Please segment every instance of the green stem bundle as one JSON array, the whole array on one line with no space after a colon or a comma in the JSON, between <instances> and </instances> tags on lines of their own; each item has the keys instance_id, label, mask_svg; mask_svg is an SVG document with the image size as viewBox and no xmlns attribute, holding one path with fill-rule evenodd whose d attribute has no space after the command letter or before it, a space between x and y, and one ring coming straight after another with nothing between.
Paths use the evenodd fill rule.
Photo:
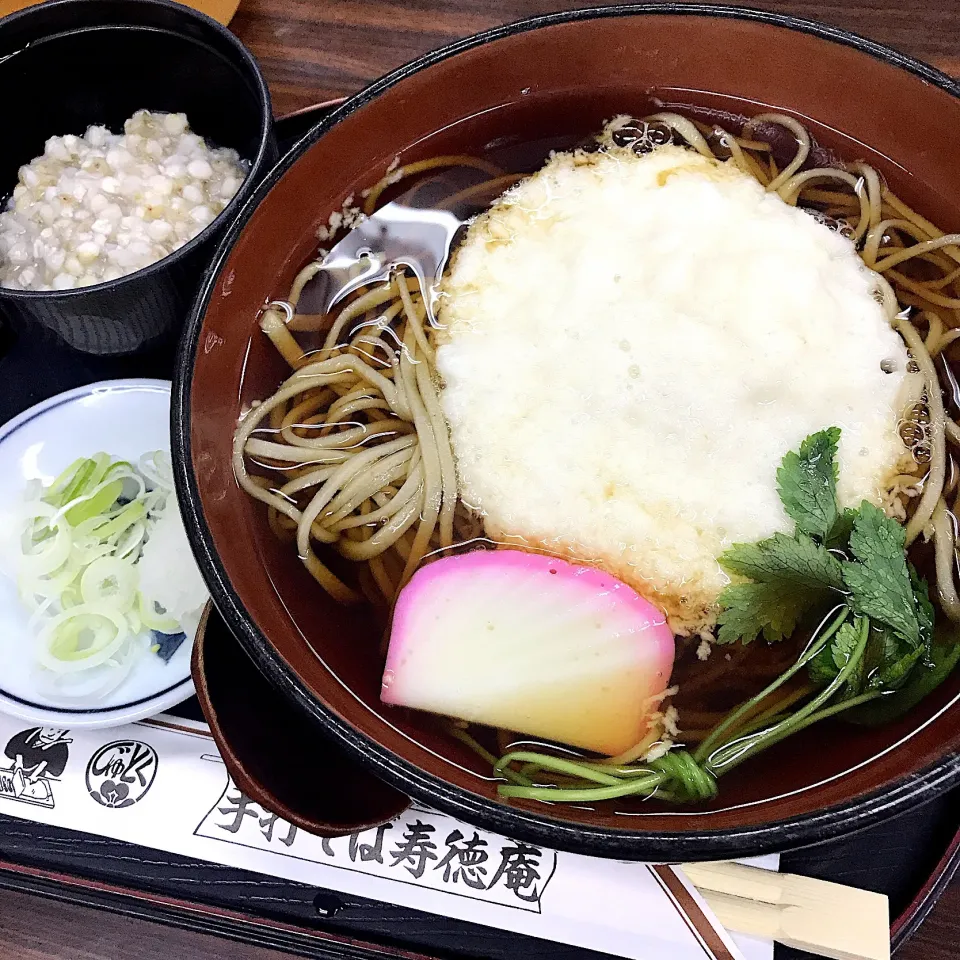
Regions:
<instances>
[{"instance_id":1,"label":"green stem bundle","mask_svg":"<svg viewBox=\"0 0 960 960\"><path fill-rule=\"evenodd\" d=\"M717 778L750 758L805 728L882 696L881 690L867 690L852 696L839 696L861 668L870 637L870 620L865 617L856 618L857 641L849 658L833 679L794 712L767 711L747 720L759 705L800 672L827 646L853 614L847 605L830 612L794 664L757 694L735 709L716 726L694 752L674 748L657 759L617 767L591 761L558 757L547 753L526 750L508 752L494 764L494 774L512 781L499 786L499 795L508 798L587 803L632 796L653 797L677 803L711 800L717 793ZM548 776L557 782L543 782Z\"/></svg>"}]
</instances>

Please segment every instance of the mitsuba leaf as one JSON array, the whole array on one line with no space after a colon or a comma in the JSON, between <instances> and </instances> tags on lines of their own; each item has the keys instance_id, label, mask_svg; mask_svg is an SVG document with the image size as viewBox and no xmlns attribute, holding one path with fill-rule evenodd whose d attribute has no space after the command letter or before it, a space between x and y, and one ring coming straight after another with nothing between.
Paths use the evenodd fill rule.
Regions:
<instances>
[{"instance_id":1,"label":"mitsuba leaf","mask_svg":"<svg viewBox=\"0 0 960 960\"><path fill-rule=\"evenodd\" d=\"M808 671L811 681L820 686L825 686L834 680L854 655L860 639L860 628L856 621L847 621L840 628L808 664Z\"/></svg>"},{"instance_id":2,"label":"mitsuba leaf","mask_svg":"<svg viewBox=\"0 0 960 960\"><path fill-rule=\"evenodd\" d=\"M817 686L827 686L836 676L838 672L833 661L829 645L820 650L814 658L808 663L807 668L810 679Z\"/></svg>"},{"instance_id":3,"label":"mitsuba leaf","mask_svg":"<svg viewBox=\"0 0 960 960\"><path fill-rule=\"evenodd\" d=\"M847 546L857 514L856 510L848 508L840 513L833 527L824 542L829 549L841 549Z\"/></svg>"},{"instance_id":4,"label":"mitsuba leaf","mask_svg":"<svg viewBox=\"0 0 960 960\"><path fill-rule=\"evenodd\" d=\"M850 548L857 561L843 563L843 579L850 592L850 604L856 612L888 626L913 647L923 646L920 605L915 595L904 552L905 534L903 527L865 500L858 511L850 538Z\"/></svg>"},{"instance_id":5,"label":"mitsuba leaf","mask_svg":"<svg viewBox=\"0 0 960 960\"><path fill-rule=\"evenodd\" d=\"M906 651L896 660L886 662L874 677L871 677L867 688L891 691L896 690L903 686L914 668L922 658L924 654L923 648L914 648Z\"/></svg>"},{"instance_id":6,"label":"mitsuba leaf","mask_svg":"<svg viewBox=\"0 0 960 960\"><path fill-rule=\"evenodd\" d=\"M731 584L720 594L719 643L730 643L740 639L749 644L761 633L768 642L776 642L791 634L804 614L828 600L831 593L843 589L842 564L824 547L803 534L793 537L777 534L756 544L735 544L718 559L728 573L751 579L752 583Z\"/></svg>"},{"instance_id":7,"label":"mitsuba leaf","mask_svg":"<svg viewBox=\"0 0 960 960\"><path fill-rule=\"evenodd\" d=\"M769 539L753 544L735 544L720 556L719 561L724 570L758 582L790 584L802 589L819 591L842 590L844 586L842 563L823 546L802 534L792 537L778 533Z\"/></svg>"},{"instance_id":8,"label":"mitsuba leaf","mask_svg":"<svg viewBox=\"0 0 960 960\"><path fill-rule=\"evenodd\" d=\"M925 656L925 646L914 647L884 624L874 624L871 629L870 637L864 659L864 682L862 692L873 691L888 693L901 687L906 681L912 670Z\"/></svg>"},{"instance_id":9,"label":"mitsuba leaf","mask_svg":"<svg viewBox=\"0 0 960 960\"><path fill-rule=\"evenodd\" d=\"M718 619L719 628L716 638L720 644L737 642L750 643L761 633L768 642L777 642L793 633L800 619L822 594L800 589L788 581L734 584L726 587L719 599L721 610Z\"/></svg>"},{"instance_id":10,"label":"mitsuba leaf","mask_svg":"<svg viewBox=\"0 0 960 960\"><path fill-rule=\"evenodd\" d=\"M928 582L921 578L913 564L908 562L907 566L913 592L918 623L921 639L925 647L929 647L933 637L935 621L935 611L929 596Z\"/></svg>"},{"instance_id":11,"label":"mitsuba leaf","mask_svg":"<svg viewBox=\"0 0 960 960\"><path fill-rule=\"evenodd\" d=\"M960 660L960 629L952 625L942 631L938 631L927 652L926 659L916 663L903 684L898 689L871 702L854 708L845 716L852 722L862 725L881 725L897 719L912 709L937 688L952 672Z\"/></svg>"},{"instance_id":12,"label":"mitsuba leaf","mask_svg":"<svg viewBox=\"0 0 960 960\"><path fill-rule=\"evenodd\" d=\"M835 426L808 436L801 445L799 452L789 452L783 459L777 474L778 491L786 512L796 523L799 532L826 541L840 519L836 496L838 472L836 457L841 431Z\"/></svg>"}]
</instances>

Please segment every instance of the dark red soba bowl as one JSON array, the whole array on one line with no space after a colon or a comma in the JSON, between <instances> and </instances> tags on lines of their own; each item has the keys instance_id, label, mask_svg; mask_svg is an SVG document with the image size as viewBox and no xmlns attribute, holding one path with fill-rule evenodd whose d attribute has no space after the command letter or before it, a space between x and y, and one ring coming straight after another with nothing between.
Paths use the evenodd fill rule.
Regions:
<instances>
[{"instance_id":1,"label":"dark red soba bowl","mask_svg":"<svg viewBox=\"0 0 960 960\"><path fill-rule=\"evenodd\" d=\"M173 417L177 480L195 549L217 605L240 643L270 681L303 711L309 738L331 737L383 779L415 798L475 824L522 839L582 853L622 858L708 859L810 844L908 810L960 780L960 672L901 721L878 729L823 724L806 731L723 778L719 798L709 806L600 805L597 809L500 800L481 760L427 717L381 706L378 629L365 611L338 606L317 586L288 545L274 540L262 506L240 492L231 468L231 439L241 407L272 393L285 375L283 362L258 329L257 317L266 301L284 296L299 268L316 254L318 227L351 196L378 180L398 155L403 163L439 154L474 153L495 142L588 134L616 113L642 114L662 105L753 114L772 108L801 117L821 143L849 160L863 159L879 167L899 196L949 231L960 230L960 178L956 134L960 127L960 85L938 72L885 48L837 30L776 15L718 6L656 4L562 13L499 28L426 56L380 80L342 105L304 139L261 185L221 245L190 322L179 365Z\"/></svg>"}]
</instances>

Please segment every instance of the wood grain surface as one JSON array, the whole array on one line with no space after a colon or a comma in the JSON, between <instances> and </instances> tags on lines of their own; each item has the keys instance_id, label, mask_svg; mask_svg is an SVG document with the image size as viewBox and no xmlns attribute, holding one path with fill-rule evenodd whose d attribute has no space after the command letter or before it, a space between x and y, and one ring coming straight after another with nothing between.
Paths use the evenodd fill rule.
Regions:
<instances>
[{"instance_id":1,"label":"wood grain surface","mask_svg":"<svg viewBox=\"0 0 960 960\"><path fill-rule=\"evenodd\" d=\"M232 24L235 33L248 45L261 64L271 88L278 115L356 91L372 79L425 52L472 33L521 18L579 6L606 5L600 0L577 2L551 0L243 0ZM745 0L740 4L827 22L895 47L955 75L960 75L960 2L954 0L804 0Z\"/></svg>"},{"instance_id":2,"label":"wood grain surface","mask_svg":"<svg viewBox=\"0 0 960 960\"><path fill-rule=\"evenodd\" d=\"M233 960L279 960L287 954L129 917L8 891L0 891L0 960L207 960L211 958L229 958ZM960 886L959 882L947 890L926 922L896 955L896 960L955 960L960 953Z\"/></svg>"},{"instance_id":3,"label":"wood grain surface","mask_svg":"<svg viewBox=\"0 0 960 960\"><path fill-rule=\"evenodd\" d=\"M273 94L277 115L354 92L372 79L422 53L486 27L574 6L553 0L243 0L232 26L261 63ZM226 957L236 960L276 960L280 953L86 908L0 890L0 960L192 960ZM893 46L960 77L960 0L774 0L751 0L753 6L831 23ZM898 955L901 960L951 960L960 955L960 885L949 888L925 924Z\"/></svg>"}]
</instances>

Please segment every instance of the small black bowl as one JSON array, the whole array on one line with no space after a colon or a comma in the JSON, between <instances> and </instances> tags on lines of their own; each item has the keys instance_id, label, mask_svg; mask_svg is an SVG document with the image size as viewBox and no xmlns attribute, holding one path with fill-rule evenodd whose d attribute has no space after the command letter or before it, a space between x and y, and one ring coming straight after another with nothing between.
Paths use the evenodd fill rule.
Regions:
<instances>
[{"instance_id":1,"label":"small black bowl","mask_svg":"<svg viewBox=\"0 0 960 960\"><path fill-rule=\"evenodd\" d=\"M138 109L186 113L193 130L215 146L234 148L250 165L246 181L222 213L199 235L168 257L125 277L84 288L53 292L0 289L0 309L21 337L41 329L81 351L97 354L128 354L176 337L217 240L277 156L270 99L266 84L253 57L229 31L205 15L166 0L52 0L0 20L0 98L17 107L0 156L0 197L8 195L17 182L19 167L44 152L45 141L52 135L83 134L91 124L102 124L116 132Z\"/></svg>"}]
</instances>

